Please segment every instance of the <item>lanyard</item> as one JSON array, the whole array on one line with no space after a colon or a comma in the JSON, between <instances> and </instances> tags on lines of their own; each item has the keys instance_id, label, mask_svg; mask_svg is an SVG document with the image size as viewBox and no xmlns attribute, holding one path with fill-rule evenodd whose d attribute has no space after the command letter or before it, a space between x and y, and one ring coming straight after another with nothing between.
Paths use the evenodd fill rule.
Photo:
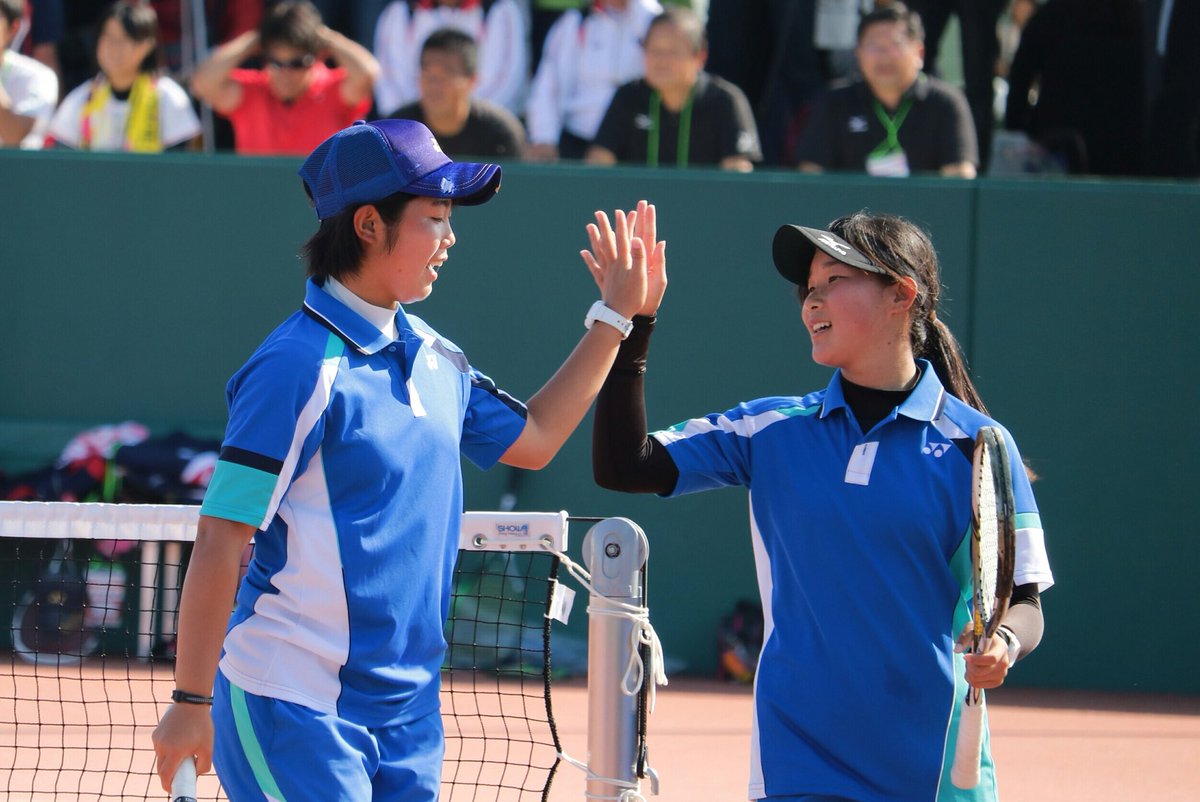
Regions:
<instances>
[{"instance_id":1,"label":"lanyard","mask_svg":"<svg viewBox=\"0 0 1200 802\"><path fill-rule=\"evenodd\" d=\"M649 113L651 121L647 145L647 166L656 168L659 164L661 100L660 92L652 91L650 101ZM685 169L688 165L688 155L690 139L691 117L695 87L693 86L680 112L676 157L677 167Z\"/></svg>"},{"instance_id":2,"label":"lanyard","mask_svg":"<svg viewBox=\"0 0 1200 802\"><path fill-rule=\"evenodd\" d=\"M128 108L122 140L122 149L127 152L162 152L159 124L159 109L156 79L142 72L135 80L128 95ZM94 118L113 98L111 85L101 72L93 81L81 114L81 133L80 150L91 150L95 144Z\"/></svg>"},{"instance_id":3,"label":"lanyard","mask_svg":"<svg viewBox=\"0 0 1200 802\"><path fill-rule=\"evenodd\" d=\"M895 115L889 116L882 105L877 99L873 100L874 112L886 131L886 139L872 151L870 155L877 156L889 154L893 152L902 151L898 138L899 131L912 105L912 96L906 96L899 106Z\"/></svg>"}]
</instances>

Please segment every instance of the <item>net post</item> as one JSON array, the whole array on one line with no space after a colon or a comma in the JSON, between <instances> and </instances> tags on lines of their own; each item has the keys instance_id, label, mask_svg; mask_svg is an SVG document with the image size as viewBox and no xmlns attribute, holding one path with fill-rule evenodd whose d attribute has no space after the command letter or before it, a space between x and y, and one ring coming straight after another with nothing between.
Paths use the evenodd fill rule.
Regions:
<instances>
[{"instance_id":1,"label":"net post","mask_svg":"<svg viewBox=\"0 0 1200 802\"><path fill-rule=\"evenodd\" d=\"M139 608L137 630L137 659L147 661L151 657L154 639L159 568L161 546L157 541L146 541L141 543L139 590Z\"/></svg>"},{"instance_id":2,"label":"net post","mask_svg":"<svg viewBox=\"0 0 1200 802\"><path fill-rule=\"evenodd\" d=\"M588 767L587 798L617 800L624 789L638 785L635 775L637 743L637 694L628 695L623 688L624 675L636 646L633 621L627 616L604 614L613 608L612 602L641 606L643 602L642 569L648 557L648 541L643 531L633 522L623 518L609 518L593 526L584 538L583 553L585 564L591 576L592 591L588 611Z\"/></svg>"}]
</instances>

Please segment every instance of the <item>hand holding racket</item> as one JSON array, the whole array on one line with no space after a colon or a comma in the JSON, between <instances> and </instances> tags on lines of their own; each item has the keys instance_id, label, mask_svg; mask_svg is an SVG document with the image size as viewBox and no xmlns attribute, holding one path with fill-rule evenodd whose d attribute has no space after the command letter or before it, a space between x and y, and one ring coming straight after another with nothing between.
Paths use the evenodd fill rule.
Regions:
<instances>
[{"instance_id":1,"label":"hand holding racket","mask_svg":"<svg viewBox=\"0 0 1200 802\"><path fill-rule=\"evenodd\" d=\"M973 587L971 633L973 654L986 648L1006 612L1013 585L1013 562L1015 547L1015 507L1008 451L1001 430L991 426L980 429L973 451L972 498L973 528L971 545ZM979 783L985 703L983 689L968 687L960 718L955 755L951 771L951 781L957 788L970 789Z\"/></svg>"},{"instance_id":2,"label":"hand holding racket","mask_svg":"<svg viewBox=\"0 0 1200 802\"><path fill-rule=\"evenodd\" d=\"M171 802L195 802L197 790L197 775L211 769L212 725L208 707L200 705L173 704L167 708L152 736L159 778L164 791L169 791Z\"/></svg>"},{"instance_id":3,"label":"hand holding racket","mask_svg":"<svg viewBox=\"0 0 1200 802\"><path fill-rule=\"evenodd\" d=\"M170 798L172 802L196 802L197 782L195 763L193 758L187 756L180 764L176 770L171 783Z\"/></svg>"}]
</instances>

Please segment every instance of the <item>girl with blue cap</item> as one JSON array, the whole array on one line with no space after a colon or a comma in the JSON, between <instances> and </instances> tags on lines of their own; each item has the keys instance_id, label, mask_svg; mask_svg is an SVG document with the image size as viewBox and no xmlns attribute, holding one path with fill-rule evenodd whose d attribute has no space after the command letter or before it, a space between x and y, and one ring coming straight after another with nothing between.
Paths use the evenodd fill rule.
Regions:
<instances>
[{"instance_id":1,"label":"girl with blue cap","mask_svg":"<svg viewBox=\"0 0 1200 802\"><path fill-rule=\"evenodd\" d=\"M456 241L450 218L455 206L486 203L500 187L501 169L493 164L455 163L443 154L427 127L409 120L383 120L345 128L318 146L299 171L321 224L304 248L309 277L303 306L274 331L227 384L229 421L216 469L205 499L181 602L173 700L153 736L164 789L183 759L194 758L201 774L214 764L230 801L436 800L444 748L438 693L453 569L463 506L460 454L486 469L497 462L533 470L547 464L587 412L646 293L646 261L641 242L628 237L636 212L591 226L596 259L605 266L600 298L586 318L589 330L553 377L525 404L503 392L446 337L406 308L430 295ZM256 548L245 579L238 585L240 555L252 537Z\"/></svg>"}]
</instances>

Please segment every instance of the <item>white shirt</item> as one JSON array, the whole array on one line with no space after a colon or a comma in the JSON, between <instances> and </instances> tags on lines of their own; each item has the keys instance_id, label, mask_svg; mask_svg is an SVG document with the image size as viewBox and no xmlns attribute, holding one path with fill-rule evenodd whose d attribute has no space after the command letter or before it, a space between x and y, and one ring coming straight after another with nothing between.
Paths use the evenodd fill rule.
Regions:
<instances>
[{"instance_id":1,"label":"white shirt","mask_svg":"<svg viewBox=\"0 0 1200 802\"><path fill-rule=\"evenodd\" d=\"M164 150L187 141L198 135L202 129L186 92L169 77L162 76L157 79L157 87L159 110L159 127ZM114 96L96 114L92 122L92 136L91 149L97 151L122 151L125 147L125 134L130 108L128 100L119 100ZM79 149L82 139L82 116L93 82L89 81L73 89L63 101L50 122L49 133L56 141L71 148Z\"/></svg>"},{"instance_id":2,"label":"white shirt","mask_svg":"<svg viewBox=\"0 0 1200 802\"><path fill-rule=\"evenodd\" d=\"M58 80L54 71L34 59L12 51L0 51L0 82L11 101L11 112L18 116L34 118L35 122L30 132L18 143L22 149L38 149L42 147L46 132L58 99ZM6 142L0 137L0 146L11 146L17 144Z\"/></svg>"},{"instance_id":3,"label":"white shirt","mask_svg":"<svg viewBox=\"0 0 1200 802\"><path fill-rule=\"evenodd\" d=\"M536 144L557 144L563 129L586 140L593 139L618 86L644 75L644 59L641 43L650 22L662 9L657 0L631 0L624 12L598 6L585 16L578 10L567 10L552 26L547 35L540 64L532 83L527 108L527 125L530 141Z\"/></svg>"},{"instance_id":4,"label":"white shirt","mask_svg":"<svg viewBox=\"0 0 1200 802\"><path fill-rule=\"evenodd\" d=\"M401 106L419 100L418 80L422 45L431 33L444 27L458 30L472 37L479 47L478 82L472 96L503 106L518 116L522 114L526 92L529 55L527 25L517 0L497 0L485 13L480 4L465 8L438 6L413 8L407 0L396 0L385 8L376 26L374 53L383 70L375 85L377 108L381 113L389 114Z\"/></svg>"}]
</instances>

